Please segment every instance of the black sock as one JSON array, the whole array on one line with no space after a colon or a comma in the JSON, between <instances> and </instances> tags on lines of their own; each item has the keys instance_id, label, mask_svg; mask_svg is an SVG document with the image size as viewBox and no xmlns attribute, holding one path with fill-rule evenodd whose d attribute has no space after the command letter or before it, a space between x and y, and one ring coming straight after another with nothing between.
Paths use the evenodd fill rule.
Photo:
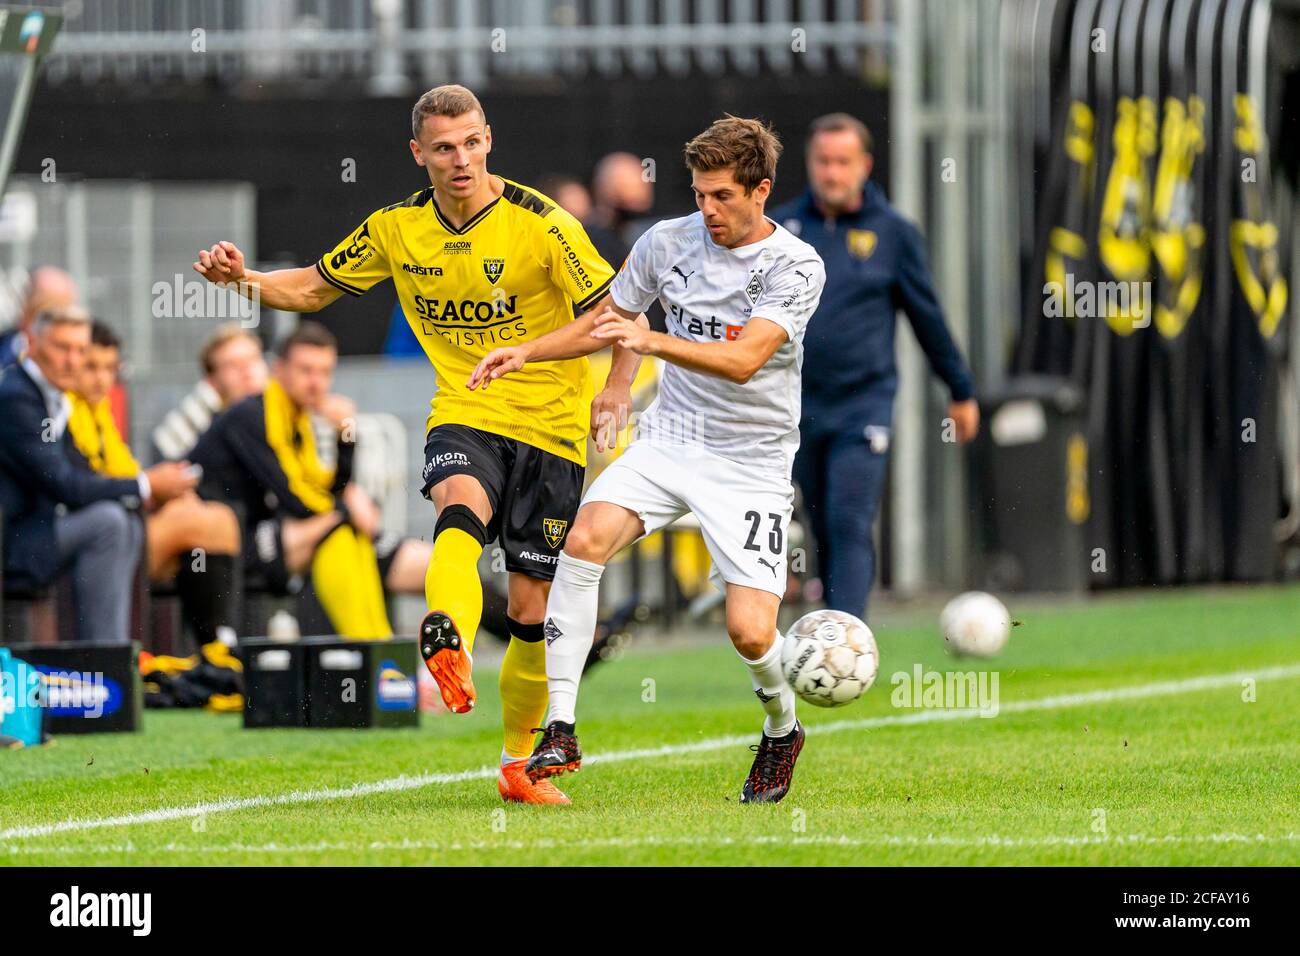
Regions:
<instances>
[{"instance_id":1,"label":"black sock","mask_svg":"<svg viewBox=\"0 0 1300 956\"><path fill-rule=\"evenodd\" d=\"M236 555L209 554L204 557L204 569L200 571L193 568L193 559L183 554L176 582L182 605L182 613L197 648L218 639L218 627L235 627L237 605L236 582Z\"/></svg>"}]
</instances>

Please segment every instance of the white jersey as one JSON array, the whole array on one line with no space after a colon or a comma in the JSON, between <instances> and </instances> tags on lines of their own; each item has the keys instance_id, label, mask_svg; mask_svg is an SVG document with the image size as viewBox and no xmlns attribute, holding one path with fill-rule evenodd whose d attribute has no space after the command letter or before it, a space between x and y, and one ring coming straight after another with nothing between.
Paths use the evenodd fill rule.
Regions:
<instances>
[{"instance_id":1,"label":"white jersey","mask_svg":"<svg viewBox=\"0 0 1300 956\"><path fill-rule=\"evenodd\" d=\"M639 238L609 291L618 307L641 313L658 297L666 313L668 334L695 342L719 342L736 338L753 316L781 325L789 338L745 385L665 362L657 397L638 421L636 440L660 444L697 444L724 458L789 477L799 439L803 338L806 325L818 305L825 280L824 264L813 248L776 223L770 237L731 250L713 242L700 212L688 216L659 222Z\"/></svg>"}]
</instances>

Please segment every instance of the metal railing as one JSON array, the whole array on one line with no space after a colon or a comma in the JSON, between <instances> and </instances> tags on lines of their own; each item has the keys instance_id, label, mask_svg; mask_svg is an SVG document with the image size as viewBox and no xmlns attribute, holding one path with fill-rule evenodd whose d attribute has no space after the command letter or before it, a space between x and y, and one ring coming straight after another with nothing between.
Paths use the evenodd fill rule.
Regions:
<instances>
[{"instance_id":1,"label":"metal railing","mask_svg":"<svg viewBox=\"0 0 1300 956\"><path fill-rule=\"evenodd\" d=\"M419 85L453 81L474 85L514 76L752 74L762 71L853 72L869 68L866 58L890 45L893 27L885 19L886 0L564 0L143 0L38 0L35 5L66 10L66 26L46 67L46 82L170 82L214 78L228 82L363 79L372 94L402 94Z\"/></svg>"}]
</instances>

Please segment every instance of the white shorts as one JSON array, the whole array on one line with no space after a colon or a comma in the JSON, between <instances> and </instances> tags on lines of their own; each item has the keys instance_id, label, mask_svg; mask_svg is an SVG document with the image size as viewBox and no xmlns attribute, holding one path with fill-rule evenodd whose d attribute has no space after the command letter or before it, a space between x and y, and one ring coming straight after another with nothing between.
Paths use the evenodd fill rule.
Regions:
<instances>
[{"instance_id":1,"label":"white shorts","mask_svg":"<svg viewBox=\"0 0 1300 956\"><path fill-rule=\"evenodd\" d=\"M784 595L787 582L786 542L793 508L793 491L789 479L733 462L695 445L657 445L636 441L595 479L582 501L606 501L638 513L648 536L693 511L714 564L709 579L722 591L726 582Z\"/></svg>"}]
</instances>

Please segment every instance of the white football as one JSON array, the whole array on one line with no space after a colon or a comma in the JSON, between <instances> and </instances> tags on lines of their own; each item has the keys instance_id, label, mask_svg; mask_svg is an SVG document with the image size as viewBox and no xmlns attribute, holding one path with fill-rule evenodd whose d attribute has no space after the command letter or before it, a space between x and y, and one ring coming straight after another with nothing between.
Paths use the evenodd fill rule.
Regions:
<instances>
[{"instance_id":1,"label":"white football","mask_svg":"<svg viewBox=\"0 0 1300 956\"><path fill-rule=\"evenodd\" d=\"M994 596L985 592L974 591L961 594L949 601L940 615L940 630L949 649L957 655L987 658L995 656L1005 647L1010 634L1011 620L1007 608Z\"/></svg>"},{"instance_id":2,"label":"white football","mask_svg":"<svg viewBox=\"0 0 1300 956\"><path fill-rule=\"evenodd\" d=\"M805 615L793 624L786 634L782 649L782 668L787 681L796 694L807 703L822 707L838 707L856 700L870 687L876 677L879 657L873 633L865 623L851 614L833 610L818 610Z\"/></svg>"}]
</instances>

